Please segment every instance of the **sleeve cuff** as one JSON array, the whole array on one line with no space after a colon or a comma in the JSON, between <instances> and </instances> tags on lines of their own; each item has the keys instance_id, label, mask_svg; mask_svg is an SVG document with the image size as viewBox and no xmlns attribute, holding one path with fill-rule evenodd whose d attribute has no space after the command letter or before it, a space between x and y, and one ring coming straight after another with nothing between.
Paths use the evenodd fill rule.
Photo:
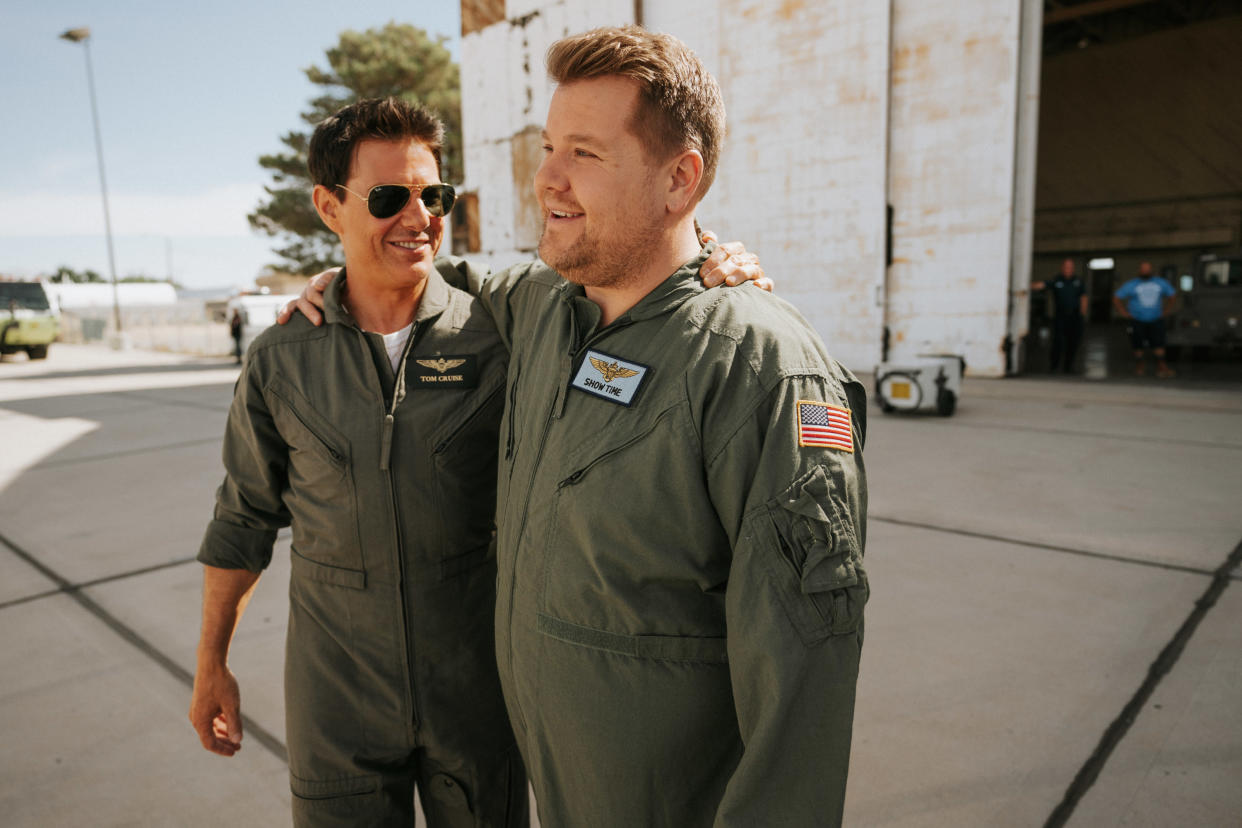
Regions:
<instances>
[{"instance_id":1,"label":"sleeve cuff","mask_svg":"<svg viewBox=\"0 0 1242 828\"><path fill-rule=\"evenodd\" d=\"M244 569L258 573L269 565L277 532L273 530L249 528L213 519L207 527L197 558L199 562L214 567L228 569Z\"/></svg>"}]
</instances>

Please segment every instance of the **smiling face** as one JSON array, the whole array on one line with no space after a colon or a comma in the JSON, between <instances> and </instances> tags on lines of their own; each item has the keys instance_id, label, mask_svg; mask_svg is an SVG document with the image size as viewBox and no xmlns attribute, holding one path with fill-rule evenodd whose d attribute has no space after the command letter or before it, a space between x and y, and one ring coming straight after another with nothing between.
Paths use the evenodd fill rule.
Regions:
<instances>
[{"instance_id":1,"label":"smiling face","mask_svg":"<svg viewBox=\"0 0 1242 828\"><path fill-rule=\"evenodd\" d=\"M543 137L544 156L533 180L544 223L539 249L540 257L568 280L591 287L621 287L643 270L652 257L657 237L665 231L665 199L660 191L661 165L652 159L629 125L638 100L638 83L620 76L606 76L560 84L552 96Z\"/></svg>"},{"instance_id":2,"label":"smiling face","mask_svg":"<svg viewBox=\"0 0 1242 828\"><path fill-rule=\"evenodd\" d=\"M443 218L431 216L415 194L396 216L379 220L370 214L365 197L373 187L383 184L422 186L440 183L438 167L434 156L424 143L416 138L393 141L370 139L357 143L346 187L358 196L337 188L334 193L321 185L315 187L314 202L324 221L341 239L350 280L364 281L380 289L397 290L417 287L428 277L443 236Z\"/></svg>"}]
</instances>

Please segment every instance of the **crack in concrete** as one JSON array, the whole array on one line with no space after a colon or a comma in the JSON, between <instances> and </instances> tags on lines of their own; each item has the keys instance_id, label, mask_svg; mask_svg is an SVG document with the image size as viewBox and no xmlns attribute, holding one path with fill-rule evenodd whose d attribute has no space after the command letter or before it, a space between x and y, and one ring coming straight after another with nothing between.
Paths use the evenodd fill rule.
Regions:
<instances>
[{"instance_id":1,"label":"crack in concrete","mask_svg":"<svg viewBox=\"0 0 1242 828\"><path fill-rule=\"evenodd\" d=\"M949 527L873 514L868 514L869 520L896 525L917 528L1044 550L1165 570L1207 576L1215 576L1217 571L1190 566L1157 561L1136 557L1057 545L959 528Z\"/></svg>"},{"instance_id":2,"label":"crack in concrete","mask_svg":"<svg viewBox=\"0 0 1242 828\"><path fill-rule=\"evenodd\" d=\"M41 599L116 581L122 580L158 571L197 562L196 556L153 565L77 583L69 583L68 585L0 602L0 610ZM8 545L12 546L11 542L5 541Z\"/></svg>"}]
</instances>

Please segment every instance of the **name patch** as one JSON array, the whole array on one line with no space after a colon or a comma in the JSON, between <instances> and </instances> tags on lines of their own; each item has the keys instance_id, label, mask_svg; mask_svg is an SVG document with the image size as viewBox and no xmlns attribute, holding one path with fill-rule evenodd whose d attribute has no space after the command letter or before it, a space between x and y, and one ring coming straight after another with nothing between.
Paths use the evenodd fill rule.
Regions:
<instances>
[{"instance_id":1,"label":"name patch","mask_svg":"<svg viewBox=\"0 0 1242 828\"><path fill-rule=\"evenodd\" d=\"M572 387L624 406L629 407L650 370L648 366L622 359L590 349L571 384Z\"/></svg>"},{"instance_id":2,"label":"name patch","mask_svg":"<svg viewBox=\"0 0 1242 828\"><path fill-rule=\"evenodd\" d=\"M472 389L478 386L478 367L477 354L412 358L407 363L408 386L412 389Z\"/></svg>"}]
</instances>

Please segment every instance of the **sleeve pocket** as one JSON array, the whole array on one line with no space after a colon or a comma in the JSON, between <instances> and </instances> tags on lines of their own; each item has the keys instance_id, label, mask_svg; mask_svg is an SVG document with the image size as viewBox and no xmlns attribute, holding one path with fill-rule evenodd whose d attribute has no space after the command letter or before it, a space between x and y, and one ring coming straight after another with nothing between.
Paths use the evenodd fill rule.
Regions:
<instances>
[{"instance_id":1,"label":"sleeve pocket","mask_svg":"<svg viewBox=\"0 0 1242 828\"><path fill-rule=\"evenodd\" d=\"M830 476L831 470L817 466L767 504L779 551L778 574L785 606L804 641L809 645L829 636L851 633L858 629L869 591L853 517L847 509L841 488L845 483Z\"/></svg>"}]
</instances>

